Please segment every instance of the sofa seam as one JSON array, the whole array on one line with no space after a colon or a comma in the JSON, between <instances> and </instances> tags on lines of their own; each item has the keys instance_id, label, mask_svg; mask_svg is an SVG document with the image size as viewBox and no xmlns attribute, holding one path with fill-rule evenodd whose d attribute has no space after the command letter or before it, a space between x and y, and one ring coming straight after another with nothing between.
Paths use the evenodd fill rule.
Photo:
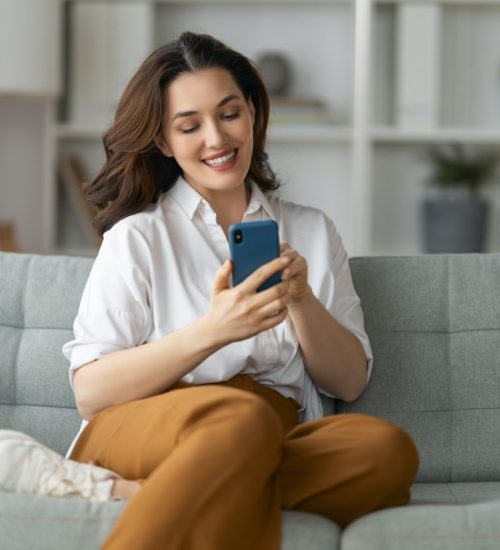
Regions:
<instances>
[{"instance_id":1,"label":"sofa seam","mask_svg":"<svg viewBox=\"0 0 500 550\"><path fill-rule=\"evenodd\" d=\"M395 333L410 334L455 334L479 332L500 332L500 326L497 328L478 328L449 331L429 330L402 330L398 329L378 330L370 330L370 335L377 334L391 334ZM0 323L0 327L12 328L22 330L58 330L71 331L72 327L54 326L45 327L43 326L30 326L32 327L14 325L5 323Z\"/></svg>"},{"instance_id":2,"label":"sofa seam","mask_svg":"<svg viewBox=\"0 0 500 550\"><path fill-rule=\"evenodd\" d=\"M448 482L451 482L453 478L453 453L454 425L455 421L454 408L455 405L453 395L451 353L451 336L450 332L451 328L451 300L450 296L451 292L451 272L450 267L451 257L448 255L446 263L447 277L446 275L447 285L447 345L448 391L448 396L451 409L449 444L449 465Z\"/></svg>"},{"instance_id":3,"label":"sofa seam","mask_svg":"<svg viewBox=\"0 0 500 550\"><path fill-rule=\"evenodd\" d=\"M390 535L386 537L377 538L372 536L366 537L357 535L353 536L349 536L349 542L367 542L369 541L382 542L386 543L388 539L392 541L404 540L405 541L411 540L412 541L421 541L434 540L438 541L445 540L453 540L457 539L459 540L496 539L500 539L500 532L489 535L476 534L468 536L460 534L461 535L455 535L445 534L441 536L437 535L431 536L410 536L412 535L396 536Z\"/></svg>"},{"instance_id":4,"label":"sofa seam","mask_svg":"<svg viewBox=\"0 0 500 550\"><path fill-rule=\"evenodd\" d=\"M378 330L370 330L370 335L375 334L390 334L397 333L420 334L459 334L463 333L486 332L500 332L500 326L497 328L476 328L472 329L452 330L403 330L398 329Z\"/></svg>"},{"instance_id":5,"label":"sofa seam","mask_svg":"<svg viewBox=\"0 0 500 550\"><path fill-rule=\"evenodd\" d=\"M30 407L51 408L74 410L76 410L76 406L74 407L70 406L52 405L41 404L25 403L14 403L4 402L0 401L0 406Z\"/></svg>"},{"instance_id":6,"label":"sofa seam","mask_svg":"<svg viewBox=\"0 0 500 550\"><path fill-rule=\"evenodd\" d=\"M456 504L462 504L457 498L451 487L451 483L446 483L446 487L450 495L454 500Z\"/></svg>"},{"instance_id":7,"label":"sofa seam","mask_svg":"<svg viewBox=\"0 0 500 550\"><path fill-rule=\"evenodd\" d=\"M14 385L13 391L14 401L11 405L16 405L18 397L18 376L19 370L18 365L20 354L20 347L21 347L24 335L24 327L26 324L26 298L27 282L29 278L31 267L32 258L30 257L28 261L28 266L26 272L26 276L24 282L23 289L21 295L21 316L22 320L23 328L21 333L17 344L16 355L15 359L14 364L15 371L13 379Z\"/></svg>"},{"instance_id":8,"label":"sofa seam","mask_svg":"<svg viewBox=\"0 0 500 550\"><path fill-rule=\"evenodd\" d=\"M24 284L24 287L22 295L22 312L23 328L26 327L26 296L28 285L28 283L32 269L32 267L33 257L30 257L28 263L27 272Z\"/></svg>"},{"instance_id":9,"label":"sofa seam","mask_svg":"<svg viewBox=\"0 0 500 550\"><path fill-rule=\"evenodd\" d=\"M63 521L66 522L82 521L89 522L101 522L104 520L109 521L107 520L116 521L118 518L118 516L113 516L101 518L87 518L89 517L82 518L82 515L68 518L62 518L57 516L45 518L43 518L37 515L7 515L3 513L0 520L0 524L3 519L10 519L33 520L37 522L55 522L59 523ZM121 513L121 510L118 512Z\"/></svg>"},{"instance_id":10,"label":"sofa seam","mask_svg":"<svg viewBox=\"0 0 500 550\"><path fill-rule=\"evenodd\" d=\"M60 330L71 331L72 329L73 328L63 327L55 327L57 326L52 327L32 326L34 327L22 326L15 325L4 323L0 323L0 327L4 327L9 328L21 330Z\"/></svg>"},{"instance_id":11,"label":"sofa seam","mask_svg":"<svg viewBox=\"0 0 500 550\"><path fill-rule=\"evenodd\" d=\"M374 414L397 413L431 413L438 412L436 413L450 412L452 409L403 409L397 410L393 409L391 410L381 410L370 412L370 414ZM461 411L475 411L496 410L500 410L500 405L493 407L465 407L454 410Z\"/></svg>"}]
</instances>

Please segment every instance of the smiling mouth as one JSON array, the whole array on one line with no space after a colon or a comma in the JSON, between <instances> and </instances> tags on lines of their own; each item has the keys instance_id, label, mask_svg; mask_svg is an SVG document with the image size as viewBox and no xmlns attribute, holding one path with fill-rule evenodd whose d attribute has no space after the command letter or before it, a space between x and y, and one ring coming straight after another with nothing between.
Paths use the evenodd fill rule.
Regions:
<instances>
[{"instance_id":1,"label":"smiling mouth","mask_svg":"<svg viewBox=\"0 0 500 550\"><path fill-rule=\"evenodd\" d=\"M239 149L235 149L230 152L213 159L207 160L202 160L206 165L213 167L218 167L223 166L232 162L235 158Z\"/></svg>"}]
</instances>

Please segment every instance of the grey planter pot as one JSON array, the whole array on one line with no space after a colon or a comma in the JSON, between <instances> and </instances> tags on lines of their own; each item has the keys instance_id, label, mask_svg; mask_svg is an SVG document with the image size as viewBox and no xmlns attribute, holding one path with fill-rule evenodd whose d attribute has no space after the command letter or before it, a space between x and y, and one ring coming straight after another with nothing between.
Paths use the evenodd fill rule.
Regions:
<instances>
[{"instance_id":1,"label":"grey planter pot","mask_svg":"<svg viewBox=\"0 0 500 550\"><path fill-rule=\"evenodd\" d=\"M423 239L425 252L432 253L474 253L483 252L485 248L485 241L489 211L489 204L484 200L467 197L468 198L439 198L427 199L422 202Z\"/></svg>"}]
</instances>

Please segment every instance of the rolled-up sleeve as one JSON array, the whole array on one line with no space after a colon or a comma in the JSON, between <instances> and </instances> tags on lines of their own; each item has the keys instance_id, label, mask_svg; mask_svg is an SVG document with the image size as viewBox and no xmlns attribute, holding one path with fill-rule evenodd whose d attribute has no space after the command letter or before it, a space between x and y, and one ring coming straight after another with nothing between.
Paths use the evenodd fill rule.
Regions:
<instances>
[{"instance_id":1,"label":"rolled-up sleeve","mask_svg":"<svg viewBox=\"0 0 500 550\"><path fill-rule=\"evenodd\" d=\"M335 319L358 338L364 350L367 362L367 381L370 378L373 366L373 352L364 325L364 318L360 299L355 290L349 266L348 256L334 224L330 219L326 217L327 233L327 246L328 268L327 279L332 283L327 285L330 291L325 292L326 299L322 301L326 308ZM322 389L321 392L330 395Z\"/></svg>"},{"instance_id":2,"label":"rolled-up sleeve","mask_svg":"<svg viewBox=\"0 0 500 550\"><path fill-rule=\"evenodd\" d=\"M103 242L92 268L83 293L78 312L73 325L74 339L66 343L62 349L64 356L70 361L69 372L71 386L74 373L76 369L109 353L137 346L145 341L151 327L151 313L149 305L150 288L147 275L148 264L147 243L138 230L131 227L125 227L118 223L104 235Z\"/></svg>"}]
</instances>

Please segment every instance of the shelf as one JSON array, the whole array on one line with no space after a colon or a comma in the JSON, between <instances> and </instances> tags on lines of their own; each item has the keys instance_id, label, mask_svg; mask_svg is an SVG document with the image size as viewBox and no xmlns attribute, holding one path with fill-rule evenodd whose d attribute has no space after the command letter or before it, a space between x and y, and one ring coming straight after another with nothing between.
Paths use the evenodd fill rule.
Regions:
<instances>
[{"instance_id":1,"label":"shelf","mask_svg":"<svg viewBox=\"0 0 500 550\"><path fill-rule=\"evenodd\" d=\"M268 138L270 143L294 143L305 142L316 143L321 142L325 143L334 142L338 142L349 143L351 136L351 129L347 127L328 124L321 125L317 124L306 125L276 124L268 127ZM101 139L104 131L102 126L87 126L67 123L55 126L55 134L58 139L81 139L90 140Z\"/></svg>"},{"instance_id":2,"label":"shelf","mask_svg":"<svg viewBox=\"0 0 500 550\"><path fill-rule=\"evenodd\" d=\"M270 143L342 143L349 143L352 135L352 128L327 124L323 125L317 124L305 125L277 124L275 125L270 125L268 131L268 139Z\"/></svg>"},{"instance_id":3,"label":"shelf","mask_svg":"<svg viewBox=\"0 0 500 550\"><path fill-rule=\"evenodd\" d=\"M105 130L102 126L87 126L79 124L66 123L56 125L54 130L56 138L65 139L101 139Z\"/></svg>"},{"instance_id":4,"label":"shelf","mask_svg":"<svg viewBox=\"0 0 500 550\"><path fill-rule=\"evenodd\" d=\"M375 143L401 144L416 143L445 143L456 142L480 144L500 144L500 129L470 128L451 127L426 130L414 130L392 127L381 127L374 127L371 132L371 137Z\"/></svg>"},{"instance_id":5,"label":"shelf","mask_svg":"<svg viewBox=\"0 0 500 550\"><path fill-rule=\"evenodd\" d=\"M145 0L146 2L158 4L177 4L181 3L186 4L205 4L209 5L218 4L243 5L247 4L254 5L262 4L267 6L271 5L291 5L298 4L303 5L305 0ZM311 5L318 4L322 5L347 4L354 4L356 0L307 0L307 3ZM87 0L91 2L96 0Z\"/></svg>"},{"instance_id":6,"label":"shelf","mask_svg":"<svg viewBox=\"0 0 500 550\"><path fill-rule=\"evenodd\" d=\"M473 7L480 5L500 5L500 0L426 0L426 3L432 4L445 5L469 5ZM374 4L400 4L407 3L409 0L374 0Z\"/></svg>"},{"instance_id":7,"label":"shelf","mask_svg":"<svg viewBox=\"0 0 500 550\"><path fill-rule=\"evenodd\" d=\"M146 2L160 4L177 4L181 3L190 4L220 4L241 5L248 4L257 5L261 4L266 6L273 5L285 5L304 4L304 0L183 0L155 0L145 0ZM444 4L473 5L496 5L500 4L500 0L425 0L429 3ZM309 5L320 4L318 5L355 4L355 0L306 0ZM373 0L375 4L399 4L407 2L409 0ZM88 3L95 2L95 0L87 0Z\"/></svg>"},{"instance_id":8,"label":"shelf","mask_svg":"<svg viewBox=\"0 0 500 550\"><path fill-rule=\"evenodd\" d=\"M375 143L400 144L423 143L439 143L456 142L486 144L500 144L500 129L450 127L434 129L408 129L391 126L378 126L371 129L371 137ZM270 143L342 143L349 144L352 137L352 129L346 126L324 125L306 125L278 124L269 126L268 133L268 139ZM55 127L55 134L60 139L70 139L101 140L104 132L102 126L89 126L70 124L62 124Z\"/></svg>"}]
</instances>

